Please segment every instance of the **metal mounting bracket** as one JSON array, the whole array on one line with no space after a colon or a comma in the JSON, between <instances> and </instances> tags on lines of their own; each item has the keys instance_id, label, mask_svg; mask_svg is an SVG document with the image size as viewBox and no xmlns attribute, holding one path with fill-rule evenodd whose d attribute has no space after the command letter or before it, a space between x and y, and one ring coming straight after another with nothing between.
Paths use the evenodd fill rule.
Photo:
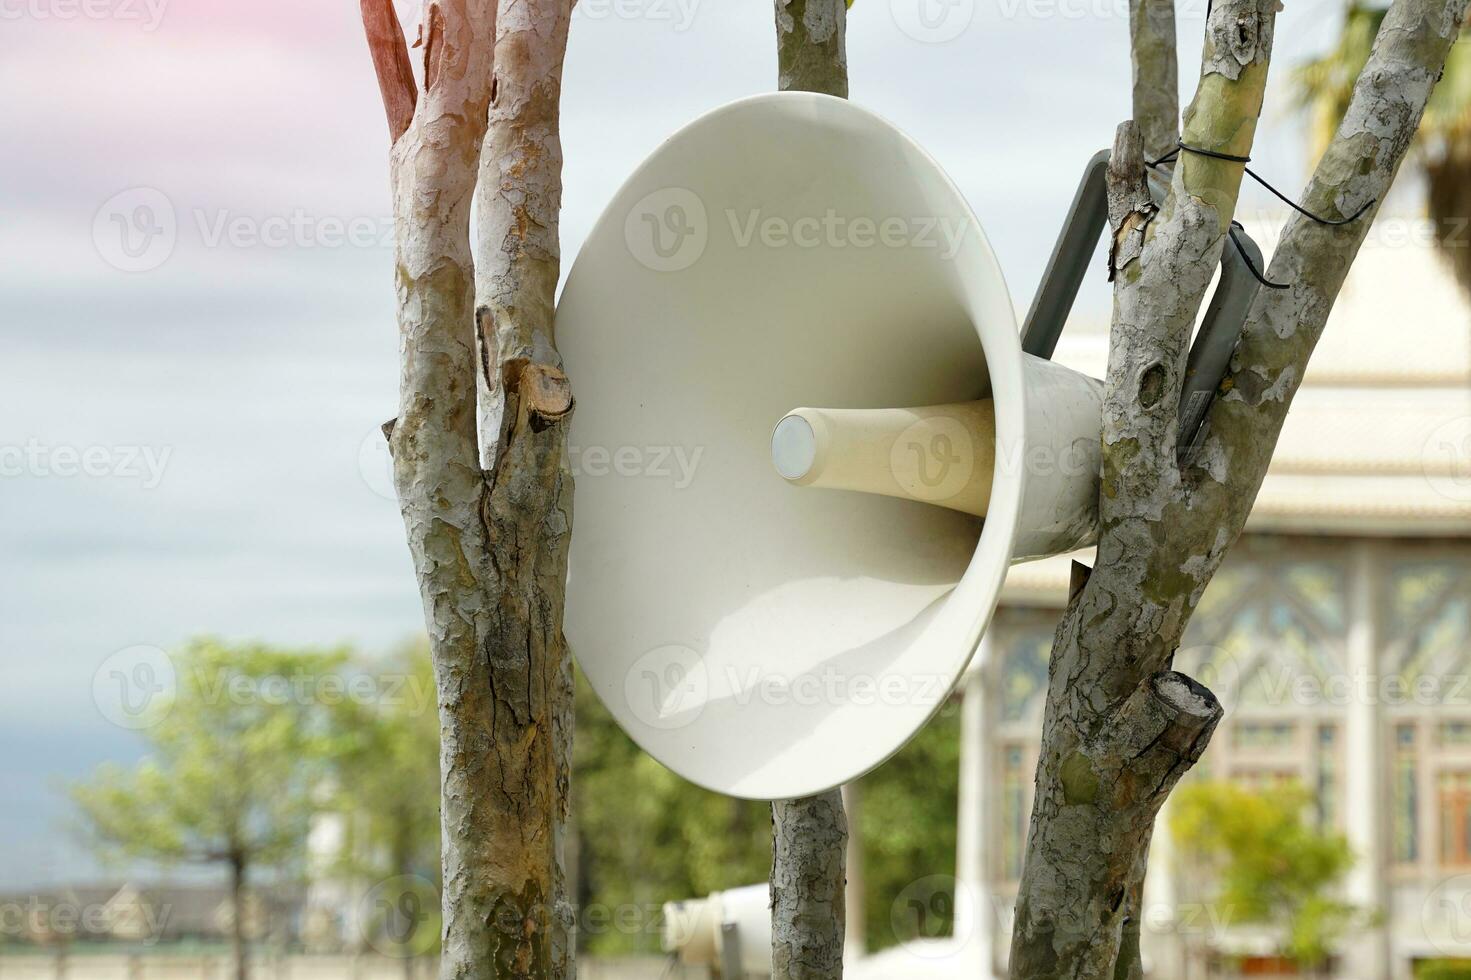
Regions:
<instances>
[{"instance_id":1,"label":"metal mounting bracket","mask_svg":"<svg viewBox=\"0 0 1471 980\"><path fill-rule=\"evenodd\" d=\"M1213 395L1226 373L1249 310L1260 286L1247 264L1247 258L1258 268L1264 268L1261 250L1245 231L1237 226L1233 234L1241 249L1227 245L1222 252L1220 279L1190 350L1180 399L1178 453L1183 461L1194 451ZM1023 352L1045 359L1051 359L1088 268L1094 250L1107 226L1106 172L1111 151L1101 150L1089 160L1022 329ZM1167 190L1160 181L1150 179L1150 189L1158 204Z\"/></svg>"}]
</instances>

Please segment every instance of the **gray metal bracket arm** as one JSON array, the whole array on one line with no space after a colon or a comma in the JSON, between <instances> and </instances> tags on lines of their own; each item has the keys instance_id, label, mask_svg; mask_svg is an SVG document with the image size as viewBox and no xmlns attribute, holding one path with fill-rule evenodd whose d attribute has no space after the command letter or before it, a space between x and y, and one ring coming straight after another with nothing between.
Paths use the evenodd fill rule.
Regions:
<instances>
[{"instance_id":1,"label":"gray metal bracket arm","mask_svg":"<svg viewBox=\"0 0 1471 980\"><path fill-rule=\"evenodd\" d=\"M1238 225L1234 236L1241 249L1227 245L1223 248L1220 279L1190 349L1180 403L1179 457L1184 461L1194 450L1213 395L1227 370L1249 310L1260 286L1247 262L1264 269L1262 253L1250 236ZM1088 269L1088 264L1107 225L1106 173L1110 152L1103 149L1089 159L1022 329L1022 350L1043 359L1051 359ZM1157 180L1150 180L1151 193L1160 201L1165 189Z\"/></svg>"}]
</instances>

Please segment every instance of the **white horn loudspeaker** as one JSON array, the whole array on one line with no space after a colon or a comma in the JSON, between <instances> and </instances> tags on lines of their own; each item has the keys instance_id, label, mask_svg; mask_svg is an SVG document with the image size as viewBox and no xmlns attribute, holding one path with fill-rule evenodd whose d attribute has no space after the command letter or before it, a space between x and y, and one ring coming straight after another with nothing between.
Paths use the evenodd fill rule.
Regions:
<instances>
[{"instance_id":1,"label":"white horn loudspeaker","mask_svg":"<svg viewBox=\"0 0 1471 980\"><path fill-rule=\"evenodd\" d=\"M753 799L801 798L857 778L896 752L944 701L973 654L1012 562L1071 551L1096 537L1102 384L1022 351L1014 308L994 253L962 194L928 154L888 122L844 100L807 92L754 97L711 112L669 138L622 186L590 234L569 276L557 313L555 331L578 402L568 441L576 482L565 630L581 669L617 721L644 749L678 774L712 790Z\"/></svg>"}]
</instances>

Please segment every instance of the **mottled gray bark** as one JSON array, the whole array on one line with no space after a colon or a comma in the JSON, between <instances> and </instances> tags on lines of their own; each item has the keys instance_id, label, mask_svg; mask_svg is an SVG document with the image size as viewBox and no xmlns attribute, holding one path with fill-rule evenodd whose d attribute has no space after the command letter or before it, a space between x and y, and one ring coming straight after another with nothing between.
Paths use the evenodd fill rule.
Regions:
<instances>
[{"instance_id":1,"label":"mottled gray bark","mask_svg":"<svg viewBox=\"0 0 1471 980\"><path fill-rule=\"evenodd\" d=\"M776 801L772 803L773 867L771 882L773 956L773 980L832 980L842 975L845 922L845 858L848 830L839 789L795 801Z\"/></svg>"},{"instance_id":2,"label":"mottled gray bark","mask_svg":"<svg viewBox=\"0 0 1471 980\"><path fill-rule=\"evenodd\" d=\"M1162 159L1177 149L1180 133L1175 7L1174 0L1129 0L1132 79L1132 118L1139 131L1143 156L1146 161ZM1144 877L1147 868L1148 846L1147 840L1137 858L1128 883L1119 953L1115 964L1114 980L1142 980L1144 975L1140 931ZM1137 206L1147 210L1151 202L1139 201ZM1124 206L1124 202L1115 198L1115 210ZM1130 201L1126 211L1136 210L1136 202ZM1121 215L1114 214L1115 224Z\"/></svg>"},{"instance_id":3,"label":"mottled gray bark","mask_svg":"<svg viewBox=\"0 0 1471 980\"><path fill-rule=\"evenodd\" d=\"M1114 970L1114 980L1143 980L1145 974L1143 965L1141 936L1142 932L1144 882L1147 868L1150 839L1151 835L1147 835L1140 848L1128 881L1119 949Z\"/></svg>"},{"instance_id":4,"label":"mottled gray bark","mask_svg":"<svg viewBox=\"0 0 1471 980\"><path fill-rule=\"evenodd\" d=\"M781 91L793 90L818 92L844 98L848 96L848 84L845 42L846 0L774 0L778 47L778 86Z\"/></svg>"},{"instance_id":5,"label":"mottled gray bark","mask_svg":"<svg viewBox=\"0 0 1471 980\"><path fill-rule=\"evenodd\" d=\"M558 830L565 817L571 688L560 624L571 498L562 449L573 398L549 346L561 153L554 154L557 97L569 2L508 3L498 45L495 0L427 0L422 16L423 93L406 92L387 0L364 0L364 18L392 132L398 130L407 104L413 116L392 147L401 366L400 415L388 430L398 495L423 600L439 695L441 742L444 979L561 977L570 970L566 907L559 901ZM479 181L481 276L472 263L470 209ZM500 424L488 432L478 423L485 401L494 398L503 408ZM505 235L505 213L537 222ZM509 339L521 337L546 339L520 346ZM508 302L517 303L514 317L501 314Z\"/></svg>"},{"instance_id":6,"label":"mottled gray bark","mask_svg":"<svg viewBox=\"0 0 1471 980\"><path fill-rule=\"evenodd\" d=\"M850 916L845 915L845 949L848 955L860 957L866 953L866 932L864 918L866 891L861 827L863 800L861 784L855 781L844 785L840 792L848 833L845 854L845 910L851 908L854 913Z\"/></svg>"},{"instance_id":7,"label":"mottled gray bark","mask_svg":"<svg viewBox=\"0 0 1471 980\"><path fill-rule=\"evenodd\" d=\"M1176 164L1168 201L1156 215L1144 190L1141 138L1135 125L1121 126L1109 175L1115 299L1104 417L1104 467L1098 566L1070 602L1055 636L1033 814L1013 936L1011 975L1014 979L1132 977L1140 895L1149 837L1160 804L1204 749L1221 711L1210 692L1168 668L1197 601L1246 522L1290 402L1373 214L1341 228L1293 218L1268 271L1291 289L1260 291L1227 377L1217 390L1200 450L1182 468L1176 458L1176 409L1190 332L1229 225L1242 173L1241 164L1185 152ZM1328 218L1344 217L1388 192L1464 15L1467 0L1395 0L1336 140L1318 166L1303 203ZM1201 84L1185 121L1184 142L1218 152L1248 156L1270 55L1275 0L1218 0L1210 18Z\"/></svg>"},{"instance_id":8,"label":"mottled gray bark","mask_svg":"<svg viewBox=\"0 0 1471 980\"><path fill-rule=\"evenodd\" d=\"M773 853L771 880L773 956L773 980L835 980L841 976L845 927L845 867L848 829L840 789L814 797L772 803ZM848 91L845 46L846 0L775 0L780 90L812 91L846 98Z\"/></svg>"},{"instance_id":9,"label":"mottled gray bark","mask_svg":"<svg viewBox=\"0 0 1471 980\"><path fill-rule=\"evenodd\" d=\"M1159 159L1174 149L1179 136L1178 67L1174 0L1130 0L1129 11L1132 58L1132 95L1133 119L1140 129L1145 157L1151 160Z\"/></svg>"}]
</instances>

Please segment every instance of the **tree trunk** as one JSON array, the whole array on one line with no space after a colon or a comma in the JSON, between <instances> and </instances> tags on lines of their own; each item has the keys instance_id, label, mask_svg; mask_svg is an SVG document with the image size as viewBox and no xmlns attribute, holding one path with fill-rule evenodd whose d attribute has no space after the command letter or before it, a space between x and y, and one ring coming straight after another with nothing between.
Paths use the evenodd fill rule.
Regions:
<instances>
[{"instance_id":1,"label":"tree trunk","mask_svg":"<svg viewBox=\"0 0 1471 980\"><path fill-rule=\"evenodd\" d=\"M848 93L845 39L846 15L846 0L774 0L778 41L778 90L810 91L846 98Z\"/></svg>"},{"instance_id":2,"label":"tree trunk","mask_svg":"<svg viewBox=\"0 0 1471 980\"><path fill-rule=\"evenodd\" d=\"M499 14L493 95L476 196L480 264L476 277L476 335L479 347L479 458L489 480L482 515L491 530L490 585L494 597L492 680L501 709L494 717L501 758L497 795L506 801L491 821L493 847L505 855L523 847L530 864L506 879L536 874L549 930L547 977L573 976L573 910L564 868L564 844L569 817L570 765L574 720L573 668L562 630L574 486L564 450L574 400L554 343L553 318L560 263L559 231L562 156L559 122L562 71L573 0L508 0ZM527 690L527 674L538 677L534 690Z\"/></svg>"},{"instance_id":3,"label":"tree trunk","mask_svg":"<svg viewBox=\"0 0 1471 980\"><path fill-rule=\"evenodd\" d=\"M1177 151L1180 134L1178 82L1178 58L1175 40L1176 27L1174 0L1131 0L1129 9L1132 62L1132 119L1139 130L1144 160L1151 161L1162 159ZM1147 868L1149 840L1147 836L1138 854L1128 887L1120 947L1113 980L1142 980L1144 975L1141 944L1141 927L1144 880Z\"/></svg>"},{"instance_id":4,"label":"tree trunk","mask_svg":"<svg viewBox=\"0 0 1471 980\"><path fill-rule=\"evenodd\" d=\"M236 980L247 980L248 969L245 942L245 899L244 888L246 865L244 857L237 853L231 855L229 860L230 872L230 891L232 907L231 948L233 970Z\"/></svg>"},{"instance_id":5,"label":"tree trunk","mask_svg":"<svg viewBox=\"0 0 1471 980\"><path fill-rule=\"evenodd\" d=\"M840 790L835 789L817 797L772 803L773 851L771 882L773 957L773 980L830 980L841 977L845 926L845 863L848 829ZM778 85L780 91L810 91L846 98L848 93L845 41L846 0L774 0L778 45Z\"/></svg>"},{"instance_id":6,"label":"tree trunk","mask_svg":"<svg viewBox=\"0 0 1471 980\"><path fill-rule=\"evenodd\" d=\"M1137 968L1138 908L1153 823L1161 802L1203 751L1222 710L1208 690L1168 668L1196 603L1246 522L1297 385L1375 210L1341 226L1295 216L1274 255L1266 277L1289 288L1259 290L1228 373L1214 397L1196 453L1182 461L1177 454L1178 401L1192 327L1228 230L1244 168L1240 162L1186 149L1173 167L1170 196L1157 215L1145 185L1140 131L1127 123L1121 127L1109 173L1114 314L1104 412L1104 471L1097 567L1068 605L1054 641L1033 813L1015 920L1010 968L1014 980L1133 977ZM1336 138L1317 167L1303 206L1330 220L1346 219L1386 195L1466 11L1466 0L1395 0ZM1184 128L1184 145L1231 157L1249 156L1271 49L1275 0L1218 0L1209 18L1200 84Z\"/></svg>"},{"instance_id":7,"label":"tree trunk","mask_svg":"<svg viewBox=\"0 0 1471 980\"><path fill-rule=\"evenodd\" d=\"M401 509L425 609L440 705L444 946L440 974L446 980L561 977L570 971L569 920L558 863L558 839L564 822L571 724L570 670L561 629L571 485L564 463L564 441L573 401L551 342L552 293L556 282L556 212L560 195L560 152L556 145L557 106L570 0L508 3L498 38L494 0L427 0L421 30L424 90L413 92L403 70L405 44L388 0L363 0L365 25L394 140L392 153L402 361L400 415L388 428ZM478 180L481 271L471 263L470 210Z\"/></svg>"},{"instance_id":8,"label":"tree trunk","mask_svg":"<svg viewBox=\"0 0 1471 980\"><path fill-rule=\"evenodd\" d=\"M773 980L829 980L842 976L845 919L845 856L848 830L839 789L813 797L792 801L773 802L773 867L771 887L773 952Z\"/></svg>"},{"instance_id":9,"label":"tree trunk","mask_svg":"<svg viewBox=\"0 0 1471 980\"><path fill-rule=\"evenodd\" d=\"M861 785L857 780L843 786L840 791L848 833L845 854L845 882L844 897L845 919L845 950L848 955L861 958L866 952L866 924L865 920L866 892L861 827L863 799ZM845 914L851 909L852 915Z\"/></svg>"}]
</instances>

